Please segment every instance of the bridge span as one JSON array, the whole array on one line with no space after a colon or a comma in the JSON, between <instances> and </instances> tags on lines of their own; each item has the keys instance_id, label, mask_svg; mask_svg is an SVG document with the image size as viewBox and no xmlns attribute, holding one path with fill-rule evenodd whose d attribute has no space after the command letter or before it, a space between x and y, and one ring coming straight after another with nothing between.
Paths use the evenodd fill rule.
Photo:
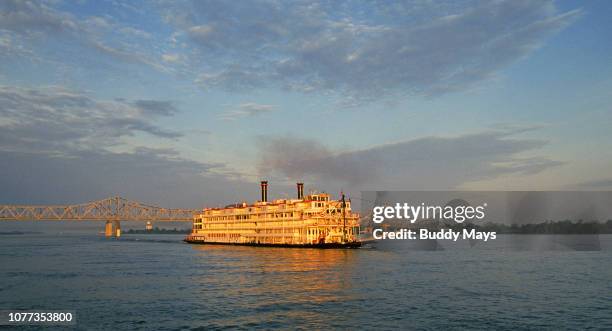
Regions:
<instances>
[{"instance_id":1,"label":"bridge span","mask_svg":"<svg viewBox=\"0 0 612 331\"><path fill-rule=\"evenodd\" d=\"M97 221L106 221L105 234L108 237L112 236L119 237L121 233L120 225L120 221L144 221L148 222L157 221L192 221L194 214L200 211L196 209L175 209L163 208L125 199L117 196L95 201L80 204L70 205L0 205L0 220L38 220Z\"/></svg>"}]
</instances>

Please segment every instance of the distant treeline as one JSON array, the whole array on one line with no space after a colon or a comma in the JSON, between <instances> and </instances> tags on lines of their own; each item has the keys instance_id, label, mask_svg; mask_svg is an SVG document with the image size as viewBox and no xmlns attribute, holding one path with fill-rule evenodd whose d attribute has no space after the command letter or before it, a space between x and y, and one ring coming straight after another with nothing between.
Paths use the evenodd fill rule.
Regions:
<instances>
[{"instance_id":1,"label":"distant treeline","mask_svg":"<svg viewBox=\"0 0 612 331\"><path fill-rule=\"evenodd\" d=\"M482 231L494 231L500 234L612 234L612 220L603 223L591 221L585 222L581 220L577 221L563 220L565 221L548 221L539 223L519 224L506 224L488 223L483 225L471 224L457 224L450 227L455 230L465 228L475 228Z\"/></svg>"},{"instance_id":2,"label":"distant treeline","mask_svg":"<svg viewBox=\"0 0 612 331\"><path fill-rule=\"evenodd\" d=\"M151 230L139 229L130 229L125 232L127 234L187 234L191 232L191 229L176 229L178 228L168 229L156 227Z\"/></svg>"}]
</instances>

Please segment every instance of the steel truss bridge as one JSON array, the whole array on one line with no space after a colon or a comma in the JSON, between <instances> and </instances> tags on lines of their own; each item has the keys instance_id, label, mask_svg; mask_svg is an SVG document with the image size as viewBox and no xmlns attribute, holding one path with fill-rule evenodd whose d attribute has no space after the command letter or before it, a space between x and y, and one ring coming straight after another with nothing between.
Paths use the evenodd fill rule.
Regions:
<instances>
[{"instance_id":1,"label":"steel truss bridge","mask_svg":"<svg viewBox=\"0 0 612 331\"><path fill-rule=\"evenodd\" d=\"M194 215L200 210L186 209L171 209L148 205L139 202L131 201L121 197L112 197L101 200L72 205L0 205L0 220L53 220L86 221L92 220L99 221L106 221L106 236L120 236L120 221L144 221L148 222L157 221L192 221Z\"/></svg>"}]
</instances>

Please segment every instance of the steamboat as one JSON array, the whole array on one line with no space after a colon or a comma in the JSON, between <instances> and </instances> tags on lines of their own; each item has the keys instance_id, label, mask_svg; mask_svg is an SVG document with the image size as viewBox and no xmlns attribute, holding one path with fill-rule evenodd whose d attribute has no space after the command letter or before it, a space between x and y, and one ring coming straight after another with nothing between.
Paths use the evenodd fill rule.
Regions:
<instances>
[{"instance_id":1,"label":"steamboat","mask_svg":"<svg viewBox=\"0 0 612 331\"><path fill-rule=\"evenodd\" d=\"M194 244L212 244L268 246L312 248L356 248L362 246L359 237L359 214L352 212L351 207L351 201L346 199L343 193L339 200L332 200L330 195L326 193L314 193L304 196L304 183L297 183L297 197L293 199L279 199L268 202L268 181L261 181L261 200L252 204L242 203L219 208L206 208L194 216L192 231L183 241Z\"/></svg>"}]
</instances>

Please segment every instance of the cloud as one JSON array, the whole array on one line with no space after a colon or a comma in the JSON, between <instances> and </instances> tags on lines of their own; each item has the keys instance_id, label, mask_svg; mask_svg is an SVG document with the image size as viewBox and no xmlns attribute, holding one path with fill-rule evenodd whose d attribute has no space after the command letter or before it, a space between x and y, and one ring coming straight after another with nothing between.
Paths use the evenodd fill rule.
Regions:
<instances>
[{"instance_id":1,"label":"cloud","mask_svg":"<svg viewBox=\"0 0 612 331\"><path fill-rule=\"evenodd\" d=\"M126 27L120 28L120 31L125 34L145 39L152 39L153 37L151 34L145 31L131 27L127 26L129 27Z\"/></svg>"},{"instance_id":2,"label":"cloud","mask_svg":"<svg viewBox=\"0 0 612 331\"><path fill-rule=\"evenodd\" d=\"M54 155L46 153L33 153L0 150L0 188L0 204L71 204L95 200L117 195L146 203L172 208L200 208L204 206L224 205L229 201L256 200L257 184L251 184L238 180L230 180L224 175L218 175L215 171L223 168L223 164L210 164L180 158L172 150L139 148L134 153L115 153L97 150L79 151L69 151L64 155Z\"/></svg>"},{"instance_id":3,"label":"cloud","mask_svg":"<svg viewBox=\"0 0 612 331\"><path fill-rule=\"evenodd\" d=\"M196 40L203 42L207 42L208 36L212 35L213 30L212 27L208 26L198 25L200 26L193 26L188 29L188 32L190 36Z\"/></svg>"},{"instance_id":4,"label":"cloud","mask_svg":"<svg viewBox=\"0 0 612 331\"><path fill-rule=\"evenodd\" d=\"M353 188L392 190L423 189L451 189L468 182L491 178L507 174L535 174L563 163L542 157L519 157L521 153L532 151L546 144L543 140L510 138L513 132L493 131L452 137L429 137L382 145L360 150L335 152L314 140L285 137L262 137L259 141L260 158L259 167L261 174L280 175L293 180L306 180L324 184L348 185Z\"/></svg>"},{"instance_id":5,"label":"cloud","mask_svg":"<svg viewBox=\"0 0 612 331\"><path fill-rule=\"evenodd\" d=\"M258 116L262 114L272 112L276 110L278 106L266 104L248 103L242 103L232 109L225 112L219 117L226 120L235 120L239 118L245 117Z\"/></svg>"},{"instance_id":6,"label":"cloud","mask_svg":"<svg viewBox=\"0 0 612 331\"><path fill-rule=\"evenodd\" d=\"M162 60L166 62L173 63L179 63L181 60L181 56L178 54L163 54L162 56Z\"/></svg>"},{"instance_id":7,"label":"cloud","mask_svg":"<svg viewBox=\"0 0 612 331\"><path fill-rule=\"evenodd\" d=\"M95 99L86 94L61 87L31 88L0 86L0 149L22 151L55 151L60 153L67 149L106 148L120 143L121 137L132 136L138 132L142 132L161 138L179 138L180 133L163 129L152 122L160 116L172 116L177 111L169 101L139 100L132 102L120 99L111 101Z\"/></svg>"},{"instance_id":8,"label":"cloud","mask_svg":"<svg viewBox=\"0 0 612 331\"><path fill-rule=\"evenodd\" d=\"M11 35L10 33L0 31L0 58L19 57L24 57L33 59L37 57L32 50L27 47L22 43Z\"/></svg>"},{"instance_id":9,"label":"cloud","mask_svg":"<svg viewBox=\"0 0 612 331\"><path fill-rule=\"evenodd\" d=\"M146 53L141 50L146 46L140 41L151 39L151 34L133 27L122 24L108 17L95 16L83 18L55 8L56 2L5 0L0 2L0 30L12 36L12 38L31 45L31 48L39 47L44 48L49 40L59 41L71 46L78 45L97 52L125 62L143 64L160 71L167 72L170 68L155 60L155 56L150 56L151 48ZM43 52L38 53L49 55L49 52Z\"/></svg>"},{"instance_id":10,"label":"cloud","mask_svg":"<svg viewBox=\"0 0 612 331\"><path fill-rule=\"evenodd\" d=\"M363 101L375 99L385 96L414 94L437 95L469 88L496 75L502 70L535 50L550 36L573 22L581 14L580 10L558 13L552 1L508 1L477 2L471 6L455 6L446 2L410 5L403 2L363 3L358 6L350 1L289 3L268 1L234 2L226 1L196 1L187 6L168 6L166 16L200 51L203 70L196 82L207 89L224 88L233 91L274 86L301 91L331 91Z\"/></svg>"},{"instance_id":11,"label":"cloud","mask_svg":"<svg viewBox=\"0 0 612 331\"><path fill-rule=\"evenodd\" d=\"M177 110L174 105L171 101L147 100L137 100L132 104L140 109L144 113L154 115L167 116L171 116L177 113Z\"/></svg>"},{"instance_id":12,"label":"cloud","mask_svg":"<svg viewBox=\"0 0 612 331\"><path fill-rule=\"evenodd\" d=\"M77 26L72 15L59 12L49 7L46 3L38 1L17 1L8 0L0 2L0 28L29 34L44 31L51 33L63 32L76 30Z\"/></svg>"},{"instance_id":13,"label":"cloud","mask_svg":"<svg viewBox=\"0 0 612 331\"><path fill-rule=\"evenodd\" d=\"M135 50L131 50L126 47L112 47L99 40L95 39L85 39L84 42L90 47L100 52L100 53L108 55L114 58L122 61L128 63L144 64L163 72L167 72L168 70L165 66L155 61L147 55Z\"/></svg>"},{"instance_id":14,"label":"cloud","mask_svg":"<svg viewBox=\"0 0 612 331\"><path fill-rule=\"evenodd\" d=\"M237 2L215 0L186 2L161 2L146 8L148 15L161 14L162 22L171 23L170 29L164 26L161 31L169 30L171 45L157 42L156 38L163 37L123 23L110 15L84 17L72 13L52 2L7 0L0 3L0 30L7 31L14 42L9 45L25 45L26 49L49 47L48 40L73 43L126 63L143 64L162 72L190 76L196 84L206 89L223 89L235 92L272 87L307 93L332 93L346 99L341 105L350 107L383 98L393 98L416 94L432 96L468 89L497 75L510 65L532 53L549 37L575 21L582 14L581 10L559 12L553 1L504 0L481 2L469 2L464 6L456 6L453 1L407 3L403 1L357 3L350 1L301 1L289 3L264 0ZM36 53L51 56L56 53L38 49ZM7 43L0 43L0 48L6 48Z\"/></svg>"},{"instance_id":15,"label":"cloud","mask_svg":"<svg viewBox=\"0 0 612 331\"><path fill-rule=\"evenodd\" d=\"M55 204L78 203L118 195L128 198L169 207L199 208L205 205L221 205L230 201L256 198L257 185L244 182L223 163L194 161L182 157L178 151L172 148L154 148L146 146L129 146L121 139L143 132L161 139L172 139L182 136L177 132L167 130L155 124L156 119L172 116L178 111L173 103L165 100L100 100L85 93L61 87L28 88L0 86L0 191L0 203L13 204ZM128 152L113 152L118 149Z\"/></svg>"}]
</instances>

